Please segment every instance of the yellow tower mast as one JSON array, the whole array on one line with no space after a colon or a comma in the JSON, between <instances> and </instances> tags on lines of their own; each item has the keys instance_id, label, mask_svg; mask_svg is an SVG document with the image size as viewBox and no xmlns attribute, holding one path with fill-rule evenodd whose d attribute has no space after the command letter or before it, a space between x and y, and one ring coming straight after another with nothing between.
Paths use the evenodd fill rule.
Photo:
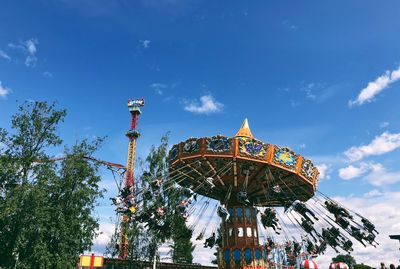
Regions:
<instances>
[{"instance_id":1,"label":"yellow tower mast","mask_svg":"<svg viewBox=\"0 0 400 269\"><path fill-rule=\"evenodd\" d=\"M129 140L128 149L128 153L124 186L131 192L131 195L134 195L134 172L136 149L137 139L140 135L140 133L137 128L138 128L138 120L141 113L140 107L144 107L144 99L143 98L139 99L132 99L128 100L128 108L131 114L130 128L126 135ZM119 258L126 259L128 255L128 239L127 235L129 216L123 215L121 223L120 232L120 241Z\"/></svg>"}]
</instances>

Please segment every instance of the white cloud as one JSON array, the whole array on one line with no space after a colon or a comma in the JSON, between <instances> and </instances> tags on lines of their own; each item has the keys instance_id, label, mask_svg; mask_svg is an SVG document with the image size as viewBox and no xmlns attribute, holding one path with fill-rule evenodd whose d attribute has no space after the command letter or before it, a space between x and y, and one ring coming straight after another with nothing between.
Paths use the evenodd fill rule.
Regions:
<instances>
[{"instance_id":1,"label":"white cloud","mask_svg":"<svg viewBox=\"0 0 400 269\"><path fill-rule=\"evenodd\" d=\"M380 135L374 138L374 139L370 144L362 146L356 147L354 146L344 152L344 153L349 160L353 162L363 159L365 157L373 155L381 155L392 151L400 147L400 133L396 133L392 134L388 132L385 132Z\"/></svg>"},{"instance_id":2,"label":"white cloud","mask_svg":"<svg viewBox=\"0 0 400 269\"><path fill-rule=\"evenodd\" d=\"M378 197L383 195L383 193L377 189L374 189L370 191L369 192L364 194L363 196L366 198L373 198Z\"/></svg>"},{"instance_id":3,"label":"white cloud","mask_svg":"<svg viewBox=\"0 0 400 269\"><path fill-rule=\"evenodd\" d=\"M2 99L6 99L7 95L11 92L11 89L2 85L2 83L0 80L0 98Z\"/></svg>"},{"instance_id":4,"label":"white cloud","mask_svg":"<svg viewBox=\"0 0 400 269\"><path fill-rule=\"evenodd\" d=\"M141 40L139 41L144 48L149 48L151 41L149 40Z\"/></svg>"},{"instance_id":5,"label":"white cloud","mask_svg":"<svg viewBox=\"0 0 400 269\"><path fill-rule=\"evenodd\" d=\"M386 122L381 122L379 125L380 128L385 128L389 126L390 124L391 123L384 121Z\"/></svg>"},{"instance_id":6,"label":"white cloud","mask_svg":"<svg viewBox=\"0 0 400 269\"><path fill-rule=\"evenodd\" d=\"M157 94L161 95L163 94L163 90L167 88L167 85L160 83L152 83L149 87L153 89Z\"/></svg>"},{"instance_id":7,"label":"white cloud","mask_svg":"<svg viewBox=\"0 0 400 269\"><path fill-rule=\"evenodd\" d=\"M38 42L36 39L30 39L26 41L25 40L25 45L29 54L32 55L36 54L37 50L36 44L37 46Z\"/></svg>"},{"instance_id":8,"label":"white cloud","mask_svg":"<svg viewBox=\"0 0 400 269\"><path fill-rule=\"evenodd\" d=\"M200 97L200 103L196 100L191 102L184 107L185 110L191 112L199 114L207 114L216 113L222 111L222 110L224 106L223 104L218 102L214 99L212 95L205 95Z\"/></svg>"},{"instance_id":9,"label":"white cloud","mask_svg":"<svg viewBox=\"0 0 400 269\"><path fill-rule=\"evenodd\" d=\"M33 67L36 65L37 59L36 55L37 51L37 47L38 43L37 39L32 38L27 40L24 43L26 50L27 56L25 60L25 65L28 67Z\"/></svg>"},{"instance_id":10,"label":"white cloud","mask_svg":"<svg viewBox=\"0 0 400 269\"><path fill-rule=\"evenodd\" d=\"M33 67L36 65L37 61L36 53L37 53L38 40L35 38L31 38L19 44L8 43L8 47L12 49L16 49L22 51L26 56L25 61L25 65L28 67Z\"/></svg>"},{"instance_id":11,"label":"white cloud","mask_svg":"<svg viewBox=\"0 0 400 269\"><path fill-rule=\"evenodd\" d=\"M94 239L93 243L98 246L104 247L110 242L111 238L115 231L115 224L109 223L100 223L99 227L99 231L101 233Z\"/></svg>"},{"instance_id":12,"label":"white cloud","mask_svg":"<svg viewBox=\"0 0 400 269\"><path fill-rule=\"evenodd\" d=\"M377 164L373 166L371 170L372 170L364 179L368 181L371 184L375 186L383 186L390 185L396 183L400 181L400 171L390 172L392 171L387 171L387 170L384 166L380 164Z\"/></svg>"},{"instance_id":13,"label":"white cloud","mask_svg":"<svg viewBox=\"0 0 400 269\"><path fill-rule=\"evenodd\" d=\"M11 57L2 50L0 50L0 58L6 59L7 60L11 60Z\"/></svg>"},{"instance_id":14,"label":"white cloud","mask_svg":"<svg viewBox=\"0 0 400 269\"><path fill-rule=\"evenodd\" d=\"M318 170L320 174L319 175L319 179L330 179L330 174L329 176L330 170L330 165L324 164L325 163L317 165L316 166L316 167Z\"/></svg>"},{"instance_id":15,"label":"white cloud","mask_svg":"<svg viewBox=\"0 0 400 269\"><path fill-rule=\"evenodd\" d=\"M44 77L53 78L53 74L52 73L48 71L45 71L42 73Z\"/></svg>"},{"instance_id":16,"label":"white cloud","mask_svg":"<svg viewBox=\"0 0 400 269\"><path fill-rule=\"evenodd\" d=\"M390 185L396 183L400 181L400 171L388 171L382 164L378 163L372 163L374 162L366 163L362 162L359 166L350 165L344 168L339 169L339 177L345 180L348 180L363 176L363 179L370 183L371 185L375 186L379 186Z\"/></svg>"},{"instance_id":17,"label":"white cloud","mask_svg":"<svg viewBox=\"0 0 400 269\"><path fill-rule=\"evenodd\" d=\"M348 180L359 177L363 175L372 169L372 165L375 165L372 163L361 163L358 167L356 166L350 165L344 168L339 169L339 177L345 180Z\"/></svg>"},{"instance_id":18,"label":"white cloud","mask_svg":"<svg viewBox=\"0 0 400 269\"><path fill-rule=\"evenodd\" d=\"M398 68L392 71L387 71L382 75L373 81L368 83L366 87L362 89L358 96L356 100L352 101L350 99L349 104L350 107L355 105L359 106L369 102L373 101L375 96L385 89L391 84L395 82L400 79L400 65Z\"/></svg>"},{"instance_id":19,"label":"white cloud","mask_svg":"<svg viewBox=\"0 0 400 269\"><path fill-rule=\"evenodd\" d=\"M315 93L313 93L313 88L317 87L316 86L316 84L312 82L310 83L305 87L304 86L302 90L306 93L306 97L309 99L315 100L317 97Z\"/></svg>"}]
</instances>

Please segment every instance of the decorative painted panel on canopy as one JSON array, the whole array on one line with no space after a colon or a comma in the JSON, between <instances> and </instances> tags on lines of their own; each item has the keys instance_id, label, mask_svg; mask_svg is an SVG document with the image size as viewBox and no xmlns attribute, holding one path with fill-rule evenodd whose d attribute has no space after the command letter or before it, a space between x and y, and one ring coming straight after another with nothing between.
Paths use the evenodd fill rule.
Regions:
<instances>
[{"instance_id":1,"label":"decorative painted panel on canopy","mask_svg":"<svg viewBox=\"0 0 400 269\"><path fill-rule=\"evenodd\" d=\"M237 138L238 142L239 156L242 156L255 158L263 160L266 160L268 147L268 144L265 144L255 139L244 137L239 137Z\"/></svg>"},{"instance_id":2,"label":"decorative painted panel on canopy","mask_svg":"<svg viewBox=\"0 0 400 269\"><path fill-rule=\"evenodd\" d=\"M182 155L185 156L190 156L190 155L198 153L200 149L200 140L196 138L190 138L184 142L182 146Z\"/></svg>"},{"instance_id":3,"label":"decorative painted panel on canopy","mask_svg":"<svg viewBox=\"0 0 400 269\"><path fill-rule=\"evenodd\" d=\"M299 156L299 155L293 152L290 148L286 147L280 147L275 145L274 148L274 152L273 161L274 163L282 166L294 171L296 170L296 166L298 162Z\"/></svg>"},{"instance_id":4,"label":"decorative painted panel on canopy","mask_svg":"<svg viewBox=\"0 0 400 269\"><path fill-rule=\"evenodd\" d=\"M232 154L232 139L221 135L217 135L217 136L210 137L206 137L205 139L206 143L206 147L205 151L210 154L219 154L223 153L224 154Z\"/></svg>"},{"instance_id":5,"label":"decorative painted panel on canopy","mask_svg":"<svg viewBox=\"0 0 400 269\"><path fill-rule=\"evenodd\" d=\"M313 180L315 176L318 171L317 169L311 161L311 160L303 158L302 162L301 171L301 175L305 176L307 179L312 180Z\"/></svg>"}]
</instances>

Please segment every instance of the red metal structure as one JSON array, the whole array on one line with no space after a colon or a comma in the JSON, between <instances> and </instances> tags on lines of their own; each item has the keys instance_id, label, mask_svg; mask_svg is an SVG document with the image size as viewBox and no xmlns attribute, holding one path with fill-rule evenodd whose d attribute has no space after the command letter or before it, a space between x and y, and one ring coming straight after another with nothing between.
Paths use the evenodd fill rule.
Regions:
<instances>
[{"instance_id":1,"label":"red metal structure","mask_svg":"<svg viewBox=\"0 0 400 269\"><path fill-rule=\"evenodd\" d=\"M131 114L130 128L126 134L129 140L128 149L128 153L125 178L124 186L128 188L134 189L134 167L135 163L136 147L137 139L140 135L140 132L138 130L138 120L141 113L140 107L143 107L145 103L144 98L138 99L132 99L128 100L128 108ZM121 221L120 238L120 242L119 259L126 259L128 252L128 239L127 234L128 224L128 220L127 216L123 216Z\"/></svg>"},{"instance_id":2,"label":"red metal structure","mask_svg":"<svg viewBox=\"0 0 400 269\"><path fill-rule=\"evenodd\" d=\"M101 160L88 156L83 156L82 158L86 160L93 161L93 162L101 164L107 167L111 167L119 169L126 169L126 167L120 164L115 163ZM65 156L60 157L51 158L47 161L51 161L53 162L58 161L62 161L67 159L67 157ZM45 161L41 160L38 160L34 162L37 163L42 163Z\"/></svg>"}]
</instances>

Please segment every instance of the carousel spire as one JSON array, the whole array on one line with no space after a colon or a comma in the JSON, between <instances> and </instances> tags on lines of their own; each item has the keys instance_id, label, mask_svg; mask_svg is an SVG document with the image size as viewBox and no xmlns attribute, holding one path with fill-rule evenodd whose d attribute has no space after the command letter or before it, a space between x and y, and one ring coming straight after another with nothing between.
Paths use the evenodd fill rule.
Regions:
<instances>
[{"instance_id":1,"label":"carousel spire","mask_svg":"<svg viewBox=\"0 0 400 269\"><path fill-rule=\"evenodd\" d=\"M243 137L254 138L254 137L250 129L247 118L245 118L241 127L237 133L236 133L235 137Z\"/></svg>"}]
</instances>

